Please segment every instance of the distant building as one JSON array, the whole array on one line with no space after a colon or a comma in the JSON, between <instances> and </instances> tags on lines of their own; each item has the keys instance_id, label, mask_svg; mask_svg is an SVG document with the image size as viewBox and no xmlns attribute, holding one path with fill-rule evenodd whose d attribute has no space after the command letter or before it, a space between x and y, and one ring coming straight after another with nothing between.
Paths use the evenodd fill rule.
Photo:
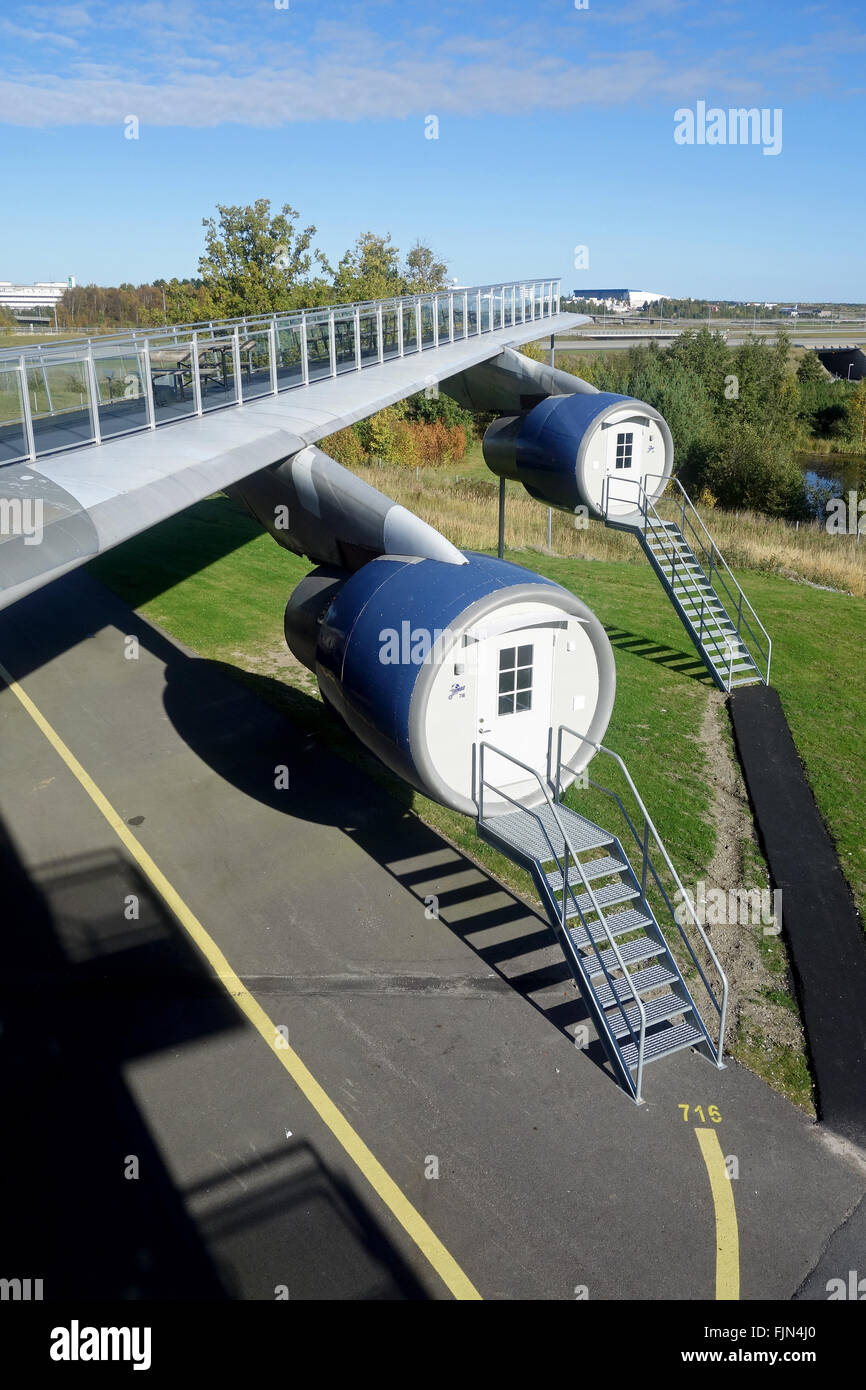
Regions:
<instances>
[{"instance_id":1,"label":"distant building","mask_svg":"<svg viewBox=\"0 0 866 1390\"><path fill-rule=\"evenodd\" d=\"M640 291L633 291L624 288L620 289L574 289L572 297L603 306L610 310L620 312L632 309L639 309L650 303L658 302L663 296L652 292Z\"/></svg>"},{"instance_id":2,"label":"distant building","mask_svg":"<svg viewBox=\"0 0 866 1390\"><path fill-rule=\"evenodd\" d=\"M70 276L65 282L40 282L30 285L15 285L10 282L0 282L0 304L10 309L19 317L28 317L38 308L46 306L53 309L68 288L75 288L75 278Z\"/></svg>"},{"instance_id":3,"label":"distant building","mask_svg":"<svg viewBox=\"0 0 866 1390\"><path fill-rule=\"evenodd\" d=\"M778 310L779 315L783 317L794 318L799 318L799 306L780 306Z\"/></svg>"}]
</instances>

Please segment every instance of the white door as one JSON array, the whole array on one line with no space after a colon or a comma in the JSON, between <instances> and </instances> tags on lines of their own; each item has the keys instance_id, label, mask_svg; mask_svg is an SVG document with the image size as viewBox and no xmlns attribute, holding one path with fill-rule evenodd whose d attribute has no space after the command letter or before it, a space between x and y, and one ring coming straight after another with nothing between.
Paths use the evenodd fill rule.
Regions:
<instances>
[{"instance_id":1,"label":"white door","mask_svg":"<svg viewBox=\"0 0 866 1390\"><path fill-rule=\"evenodd\" d=\"M640 421L635 419L609 421L604 424L604 471L610 478L607 490L610 512L614 515L625 514L635 509L639 502L640 492L636 484L642 481L642 453L644 429Z\"/></svg>"},{"instance_id":2,"label":"white door","mask_svg":"<svg viewBox=\"0 0 866 1390\"><path fill-rule=\"evenodd\" d=\"M555 629L547 627L514 630L481 641L478 655L477 706L477 741L492 745L537 770L543 778L547 776L548 748L551 713ZM485 782L501 788L531 782L528 774L513 763L488 751L485 755L484 770Z\"/></svg>"}]
</instances>

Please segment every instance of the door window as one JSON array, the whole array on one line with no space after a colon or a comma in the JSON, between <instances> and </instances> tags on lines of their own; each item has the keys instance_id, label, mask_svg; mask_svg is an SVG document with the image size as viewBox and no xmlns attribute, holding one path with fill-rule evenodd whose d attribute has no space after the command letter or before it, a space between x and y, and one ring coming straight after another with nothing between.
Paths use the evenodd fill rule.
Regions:
<instances>
[{"instance_id":1,"label":"door window","mask_svg":"<svg viewBox=\"0 0 866 1390\"><path fill-rule=\"evenodd\" d=\"M632 465L633 432L621 432L617 433L615 468L620 469L630 469Z\"/></svg>"},{"instance_id":2,"label":"door window","mask_svg":"<svg viewBox=\"0 0 866 1390\"><path fill-rule=\"evenodd\" d=\"M500 649L499 658L498 713L502 716L532 709L533 644L517 646Z\"/></svg>"}]
</instances>

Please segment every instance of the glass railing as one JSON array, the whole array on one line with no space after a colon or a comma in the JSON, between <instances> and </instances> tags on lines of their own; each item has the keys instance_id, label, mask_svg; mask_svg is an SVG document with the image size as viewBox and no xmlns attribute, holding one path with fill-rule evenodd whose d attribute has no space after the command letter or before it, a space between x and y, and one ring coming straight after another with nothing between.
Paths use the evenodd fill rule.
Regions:
<instances>
[{"instance_id":1,"label":"glass railing","mask_svg":"<svg viewBox=\"0 0 866 1390\"><path fill-rule=\"evenodd\" d=\"M24 461L134 433L281 392L479 335L550 318L560 310L560 280L544 278L282 313L135 330L126 333L0 349L0 464Z\"/></svg>"}]
</instances>

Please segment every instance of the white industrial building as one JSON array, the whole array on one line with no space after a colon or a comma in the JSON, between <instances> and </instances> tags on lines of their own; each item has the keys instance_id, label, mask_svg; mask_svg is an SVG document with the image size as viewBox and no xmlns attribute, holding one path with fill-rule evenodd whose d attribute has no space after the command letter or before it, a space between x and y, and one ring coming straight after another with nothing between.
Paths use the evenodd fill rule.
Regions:
<instances>
[{"instance_id":1,"label":"white industrial building","mask_svg":"<svg viewBox=\"0 0 866 1390\"><path fill-rule=\"evenodd\" d=\"M658 302L663 296L653 292L623 289L574 289L572 298L604 306L611 311L623 312L629 310L642 308L648 304Z\"/></svg>"},{"instance_id":2,"label":"white industrial building","mask_svg":"<svg viewBox=\"0 0 866 1390\"><path fill-rule=\"evenodd\" d=\"M29 285L18 285L7 282L0 281L0 305L7 307L17 314L25 314L44 306L54 308L68 288L75 287L75 277L69 277L63 282L39 282Z\"/></svg>"}]
</instances>

